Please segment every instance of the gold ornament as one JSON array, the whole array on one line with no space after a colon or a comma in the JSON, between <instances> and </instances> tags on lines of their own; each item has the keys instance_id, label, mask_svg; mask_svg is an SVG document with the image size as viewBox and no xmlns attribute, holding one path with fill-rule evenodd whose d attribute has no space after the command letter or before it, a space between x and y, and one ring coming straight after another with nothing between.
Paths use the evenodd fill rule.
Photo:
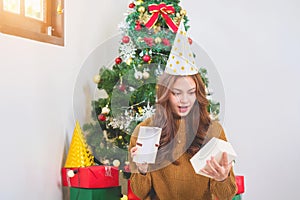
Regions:
<instances>
[{"instance_id":1,"label":"gold ornament","mask_svg":"<svg viewBox=\"0 0 300 200\"><path fill-rule=\"evenodd\" d=\"M185 16L186 14L186 10L183 9L180 11L180 15Z\"/></svg>"},{"instance_id":2,"label":"gold ornament","mask_svg":"<svg viewBox=\"0 0 300 200\"><path fill-rule=\"evenodd\" d=\"M154 40L156 44L157 44L161 43L162 39L160 37L156 37L155 40Z\"/></svg>"},{"instance_id":3,"label":"gold ornament","mask_svg":"<svg viewBox=\"0 0 300 200\"><path fill-rule=\"evenodd\" d=\"M176 24L178 25L179 23L180 25L181 17L175 17L173 20L175 23Z\"/></svg>"},{"instance_id":4,"label":"gold ornament","mask_svg":"<svg viewBox=\"0 0 300 200\"><path fill-rule=\"evenodd\" d=\"M138 111L140 115L141 114L144 112L142 107L138 107Z\"/></svg>"},{"instance_id":5,"label":"gold ornament","mask_svg":"<svg viewBox=\"0 0 300 200\"><path fill-rule=\"evenodd\" d=\"M120 166L120 161L116 159L117 160L113 160L113 166L118 167Z\"/></svg>"},{"instance_id":6,"label":"gold ornament","mask_svg":"<svg viewBox=\"0 0 300 200\"><path fill-rule=\"evenodd\" d=\"M65 165L64 167L68 168L81 167L85 167L94 165L94 157L89 149L81 129L78 121L76 121L75 129L74 130L73 135L70 146Z\"/></svg>"},{"instance_id":7,"label":"gold ornament","mask_svg":"<svg viewBox=\"0 0 300 200\"><path fill-rule=\"evenodd\" d=\"M138 8L138 12L143 13L145 12L145 7L141 6Z\"/></svg>"},{"instance_id":8,"label":"gold ornament","mask_svg":"<svg viewBox=\"0 0 300 200\"><path fill-rule=\"evenodd\" d=\"M130 65L132 61L132 59L133 58L129 57L126 62L127 65Z\"/></svg>"},{"instance_id":9,"label":"gold ornament","mask_svg":"<svg viewBox=\"0 0 300 200\"><path fill-rule=\"evenodd\" d=\"M150 76L150 74L149 73L145 71L144 73L143 71L142 77L143 75L143 79L145 79L145 80L149 78Z\"/></svg>"},{"instance_id":10,"label":"gold ornament","mask_svg":"<svg viewBox=\"0 0 300 200\"><path fill-rule=\"evenodd\" d=\"M154 33L158 33L161 29L162 28L158 25L154 25L153 29L154 31Z\"/></svg>"},{"instance_id":11,"label":"gold ornament","mask_svg":"<svg viewBox=\"0 0 300 200\"><path fill-rule=\"evenodd\" d=\"M143 0L138 0L134 3L137 5L141 5L143 2Z\"/></svg>"},{"instance_id":12,"label":"gold ornament","mask_svg":"<svg viewBox=\"0 0 300 200\"><path fill-rule=\"evenodd\" d=\"M94 83L98 84L100 82L101 78L99 74L98 74L94 76L93 79Z\"/></svg>"},{"instance_id":13,"label":"gold ornament","mask_svg":"<svg viewBox=\"0 0 300 200\"><path fill-rule=\"evenodd\" d=\"M183 16L180 15L180 13L176 13L176 17L174 17L173 22L174 20L175 24L179 25L181 20Z\"/></svg>"},{"instance_id":14,"label":"gold ornament","mask_svg":"<svg viewBox=\"0 0 300 200\"><path fill-rule=\"evenodd\" d=\"M143 24L147 23L147 22L150 18L150 14L149 16L147 12L143 13L141 13L139 17L139 19L140 23L144 23Z\"/></svg>"}]
</instances>

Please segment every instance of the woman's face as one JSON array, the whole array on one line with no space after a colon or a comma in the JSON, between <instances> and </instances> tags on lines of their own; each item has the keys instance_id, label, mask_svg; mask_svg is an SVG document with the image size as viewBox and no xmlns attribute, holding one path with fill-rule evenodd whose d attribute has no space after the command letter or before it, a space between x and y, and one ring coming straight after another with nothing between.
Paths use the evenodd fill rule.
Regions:
<instances>
[{"instance_id":1,"label":"woman's face","mask_svg":"<svg viewBox=\"0 0 300 200\"><path fill-rule=\"evenodd\" d=\"M194 81L191 77L178 77L173 86L173 87L170 88L171 92L169 100L173 113L174 113L181 117L187 116L195 102L196 98L196 85Z\"/></svg>"}]
</instances>

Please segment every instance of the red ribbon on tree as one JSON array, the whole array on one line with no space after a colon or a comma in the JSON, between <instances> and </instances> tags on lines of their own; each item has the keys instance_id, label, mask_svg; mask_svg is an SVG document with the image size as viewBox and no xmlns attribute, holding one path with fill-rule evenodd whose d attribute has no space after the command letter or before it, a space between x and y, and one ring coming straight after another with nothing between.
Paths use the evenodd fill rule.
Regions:
<instances>
[{"instance_id":1,"label":"red ribbon on tree","mask_svg":"<svg viewBox=\"0 0 300 200\"><path fill-rule=\"evenodd\" d=\"M178 27L177 26L169 16L169 14L171 14L175 13L175 11L174 7L170 5L166 5L165 3L162 3L158 4L152 4L148 6L148 11L153 14L145 25L148 29L151 29L153 25L157 22L160 13L164 19L165 19L166 23L171 30L176 33L178 29Z\"/></svg>"}]
</instances>

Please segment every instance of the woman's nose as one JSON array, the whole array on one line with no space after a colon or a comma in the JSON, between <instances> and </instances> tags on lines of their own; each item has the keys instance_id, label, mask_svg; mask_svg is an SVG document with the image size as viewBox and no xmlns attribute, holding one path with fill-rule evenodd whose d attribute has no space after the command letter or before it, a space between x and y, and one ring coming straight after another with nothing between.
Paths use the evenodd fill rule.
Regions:
<instances>
[{"instance_id":1,"label":"woman's nose","mask_svg":"<svg viewBox=\"0 0 300 200\"><path fill-rule=\"evenodd\" d=\"M184 103L188 101L188 98L186 94L182 94L184 95L181 95L179 102L180 100L180 103Z\"/></svg>"}]
</instances>

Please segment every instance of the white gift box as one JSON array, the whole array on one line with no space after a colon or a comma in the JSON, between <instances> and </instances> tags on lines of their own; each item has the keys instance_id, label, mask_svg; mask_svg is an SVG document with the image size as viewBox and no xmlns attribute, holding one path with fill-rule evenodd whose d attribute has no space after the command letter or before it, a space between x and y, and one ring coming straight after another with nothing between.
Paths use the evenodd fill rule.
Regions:
<instances>
[{"instance_id":1,"label":"white gift box","mask_svg":"<svg viewBox=\"0 0 300 200\"><path fill-rule=\"evenodd\" d=\"M159 145L160 138L162 129L157 127L154 127L140 126L140 128L138 136L136 143L137 148L137 154L133 157L133 161L137 163L155 163L156 156Z\"/></svg>"},{"instance_id":2,"label":"white gift box","mask_svg":"<svg viewBox=\"0 0 300 200\"><path fill-rule=\"evenodd\" d=\"M236 159L237 155L232 146L230 143L220 139L214 137L202 147L190 160L191 163L196 173L211 178L210 176L200 171L204 168L206 167L206 161L211 159L212 155L218 163L220 163L222 156L223 152L226 152L228 156L228 161L229 163Z\"/></svg>"}]
</instances>

